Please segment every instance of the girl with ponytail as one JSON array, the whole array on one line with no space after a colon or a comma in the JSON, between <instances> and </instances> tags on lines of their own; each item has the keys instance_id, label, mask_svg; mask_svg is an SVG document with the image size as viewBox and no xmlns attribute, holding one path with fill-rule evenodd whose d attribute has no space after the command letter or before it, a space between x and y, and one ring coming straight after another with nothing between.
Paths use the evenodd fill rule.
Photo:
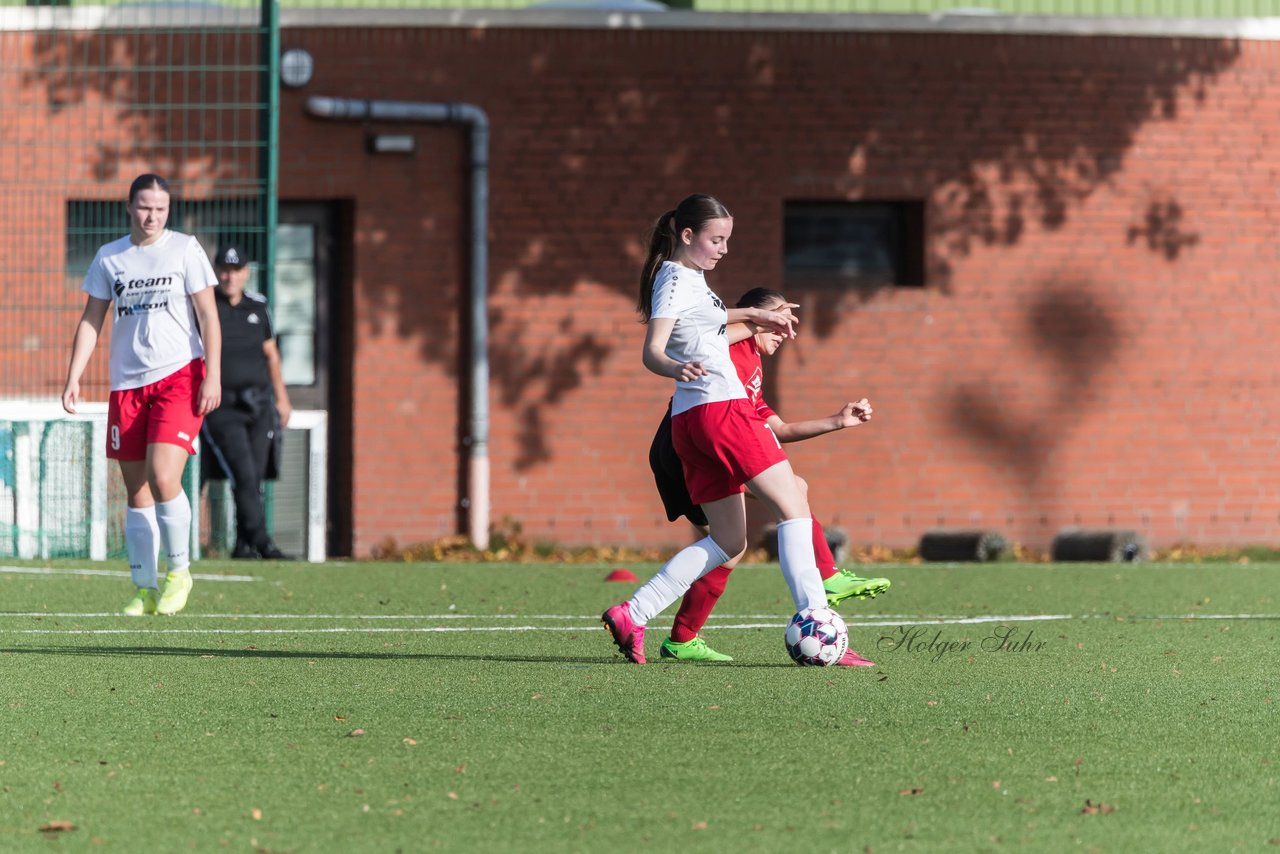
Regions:
<instances>
[{"instance_id":1,"label":"girl with ponytail","mask_svg":"<svg viewBox=\"0 0 1280 854\"><path fill-rule=\"evenodd\" d=\"M750 488L777 518L780 562L797 611L826 606L826 594L815 560L810 509L781 445L751 403L731 359L726 331L730 323L746 323L793 339L797 319L785 304L774 310L755 307L728 309L704 279L727 253L734 220L726 207L710 195L694 194L656 220L641 277L637 307L647 326L642 358L646 369L677 381L672 404L672 440L682 462L691 499L701 507L708 521L709 535L678 553L628 600L606 610L601 618L623 655L633 663L645 664L644 633L647 622L677 600L699 577L745 552L747 537L744 488Z\"/></svg>"}]
</instances>

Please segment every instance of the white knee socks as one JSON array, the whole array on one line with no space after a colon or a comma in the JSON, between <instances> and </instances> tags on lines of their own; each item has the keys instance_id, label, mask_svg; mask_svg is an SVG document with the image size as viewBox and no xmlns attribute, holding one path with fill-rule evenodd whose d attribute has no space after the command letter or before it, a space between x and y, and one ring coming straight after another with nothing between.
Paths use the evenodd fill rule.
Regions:
<instances>
[{"instance_id":1,"label":"white knee socks","mask_svg":"<svg viewBox=\"0 0 1280 854\"><path fill-rule=\"evenodd\" d=\"M191 507L185 492L180 492L178 496L165 502L158 502L155 506L162 542L167 552L168 560L167 571L172 572L188 569L190 563Z\"/></svg>"},{"instance_id":2,"label":"white knee socks","mask_svg":"<svg viewBox=\"0 0 1280 854\"><path fill-rule=\"evenodd\" d=\"M141 508L126 507L125 524L125 542L132 580L136 587L156 589L158 585L157 570L160 534L154 505Z\"/></svg>"},{"instance_id":3,"label":"white knee socks","mask_svg":"<svg viewBox=\"0 0 1280 854\"><path fill-rule=\"evenodd\" d=\"M635 593L629 603L630 618L637 624L642 626L681 596L700 576L730 559L709 536L680 551L663 568ZM817 576L816 564L813 575ZM811 552L810 563L814 564Z\"/></svg>"},{"instance_id":4,"label":"white knee socks","mask_svg":"<svg viewBox=\"0 0 1280 854\"><path fill-rule=\"evenodd\" d=\"M811 518L797 518L778 523L777 528L779 557L783 575L790 589L798 612L807 608L825 607L827 602L821 576L816 564L813 546L813 524Z\"/></svg>"}]
</instances>

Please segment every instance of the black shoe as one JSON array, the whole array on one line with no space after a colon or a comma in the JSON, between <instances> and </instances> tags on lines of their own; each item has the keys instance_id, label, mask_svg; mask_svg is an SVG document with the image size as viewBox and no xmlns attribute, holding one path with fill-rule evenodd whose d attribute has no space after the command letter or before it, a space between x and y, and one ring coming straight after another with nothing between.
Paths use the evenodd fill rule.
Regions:
<instances>
[{"instance_id":1,"label":"black shoe","mask_svg":"<svg viewBox=\"0 0 1280 854\"><path fill-rule=\"evenodd\" d=\"M283 552L272 542L268 542L266 545L258 549L259 554L263 559L276 560L294 560L294 557Z\"/></svg>"},{"instance_id":2,"label":"black shoe","mask_svg":"<svg viewBox=\"0 0 1280 854\"><path fill-rule=\"evenodd\" d=\"M231 553L231 558L239 560L246 559L259 559L259 552L251 546L245 543L237 542Z\"/></svg>"}]
</instances>

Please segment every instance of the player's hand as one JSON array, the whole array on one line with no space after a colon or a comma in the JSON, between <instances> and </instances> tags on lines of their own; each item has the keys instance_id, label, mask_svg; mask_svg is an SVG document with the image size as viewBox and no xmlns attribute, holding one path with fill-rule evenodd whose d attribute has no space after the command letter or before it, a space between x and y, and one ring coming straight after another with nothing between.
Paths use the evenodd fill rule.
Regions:
<instances>
[{"instance_id":1,"label":"player's hand","mask_svg":"<svg viewBox=\"0 0 1280 854\"><path fill-rule=\"evenodd\" d=\"M681 364L675 378L682 382L690 382L708 373L701 362L691 362Z\"/></svg>"},{"instance_id":2,"label":"player's hand","mask_svg":"<svg viewBox=\"0 0 1280 854\"><path fill-rule=\"evenodd\" d=\"M79 381L69 381L65 387L61 398L61 402L64 409L68 414L76 414L80 393Z\"/></svg>"},{"instance_id":3,"label":"player's hand","mask_svg":"<svg viewBox=\"0 0 1280 854\"><path fill-rule=\"evenodd\" d=\"M794 304L786 304L777 311L765 311L761 310L757 316L757 325L764 331L774 332L785 338L792 339L796 337L796 326L799 322L799 318L790 312L791 307L799 307Z\"/></svg>"},{"instance_id":4,"label":"player's hand","mask_svg":"<svg viewBox=\"0 0 1280 854\"><path fill-rule=\"evenodd\" d=\"M202 381L198 397L197 414L202 417L207 415L218 408L221 402L221 387L220 380L212 380L207 377Z\"/></svg>"},{"instance_id":5,"label":"player's hand","mask_svg":"<svg viewBox=\"0 0 1280 854\"><path fill-rule=\"evenodd\" d=\"M852 427L870 420L873 410L867 399L864 398L856 402L847 403L836 416L840 421L842 427Z\"/></svg>"},{"instance_id":6,"label":"player's hand","mask_svg":"<svg viewBox=\"0 0 1280 854\"><path fill-rule=\"evenodd\" d=\"M277 408L282 428L283 427L287 427L290 420L293 409L289 402L277 403Z\"/></svg>"}]
</instances>

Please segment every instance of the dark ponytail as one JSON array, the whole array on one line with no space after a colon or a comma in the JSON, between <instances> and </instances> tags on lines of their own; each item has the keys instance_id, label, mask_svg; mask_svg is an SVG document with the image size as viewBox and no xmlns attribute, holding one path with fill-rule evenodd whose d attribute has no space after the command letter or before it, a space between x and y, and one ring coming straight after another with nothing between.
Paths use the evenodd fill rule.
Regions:
<instances>
[{"instance_id":1,"label":"dark ponytail","mask_svg":"<svg viewBox=\"0 0 1280 854\"><path fill-rule=\"evenodd\" d=\"M698 234L707 221L732 217L725 206L713 197L705 194L693 194L682 200L676 208L663 214L654 224L649 240L648 254L641 273L637 309L646 323L650 319L652 308L652 296L654 280L662 263L674 257L681 233L688 227Z\"/></svg>"}]
</instances>

